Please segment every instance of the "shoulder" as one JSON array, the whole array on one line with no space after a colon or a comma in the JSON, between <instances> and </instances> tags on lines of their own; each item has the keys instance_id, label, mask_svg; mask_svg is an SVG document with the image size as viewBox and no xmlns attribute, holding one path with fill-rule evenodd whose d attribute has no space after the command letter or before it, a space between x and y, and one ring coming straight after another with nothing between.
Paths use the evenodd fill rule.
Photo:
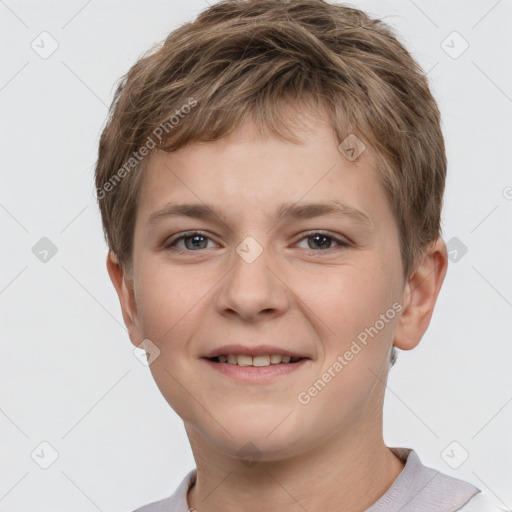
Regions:
<instances>
[{"instance_id":1,"label":"shoulder","mask_svg":"<svg viewBox=\"0 0 512 512\"><path fill-rule=\"evenodd\" d=\"M403 512L428 510L462 512L512 512L512 510L508 508L496 498L478 488L470 483L448 475L428 466L422 464L416 452L410 448L395 448L390 448L401 460L406 462L404 470L395 483L395 488L403 493L402 499L406 500Z\"/></svg>"},{"instance_id":2,"label":"shoulder","mask_svg":"<svg viewBox=\"0 0 512 512\"><path fill-rule=\"evenodd\" d=\"M167 512L171 510L171 501L173 496L145 505L135 510L134 512Z\"/></svg>"},{"instance_id":3,"label":"shoulder","mask_svg":"<svg viewBox=\"0 0 512 512\"><path fill-rule=\"evenodd\" d=\"M483 492L480 492L472 498L463 507L459 508L456 512L512 512L512 510L503 506L497 505L497 500L492 497L488 494Z\"/></svg>"},{"instance_id":4,"label":"shoulder","mask_svg":"<svg viewBox=\"0 0 512 512\"><path fill-rule=\"evenodd\" d=\"M139 508L132 512L188 512L187 495L189 487L194 484L196 476L196 470L194 469L189 472L183 479L176 490L172 495L161 500L150 503Z\"/></svg>"},{"instance_id":5,"label":"shoulder","mask_svg":"<svg viewBox=\"0 0 512 512\"><path fill-rule=\"evenodd\" d=\"M470 483L448 475L423 464L415 451L409 448L400 448L394 447L390 448L405 464L404 469L384 496L372 507L365 512L388 512L392 510L400 510L404 512L428 512L432 511L441 512L498 512L500 509L487 509L484 505L480 505L478 501L472 502L476 496L481 495L481 490ZM464 508L470 503L474 503L474 508Z\"/></svg>"}]
</instances>

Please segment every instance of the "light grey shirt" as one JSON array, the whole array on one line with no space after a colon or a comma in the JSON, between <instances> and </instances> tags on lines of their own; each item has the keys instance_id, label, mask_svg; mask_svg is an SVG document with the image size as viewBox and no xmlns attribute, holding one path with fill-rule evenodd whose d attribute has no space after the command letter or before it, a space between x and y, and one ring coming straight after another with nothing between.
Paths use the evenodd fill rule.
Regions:
<instances>
[{"instance_id":1,"label":"light grey shirt","mask_svg":"<svg viewBox=\"0 0 512 512\"><path fill-rule=\"evenodd\" d=\"M423 465L414 450L407 448L390 447L391 450L406 464L402 471L385 494L364 512L512 512L512 511L496 506L489 496L482 494L480 489L465 481L455 478ZM187 474L176 490L173 495L162 500L151 503L138 509L133 512L188 512L187 493L189 488L195 481L197 473L195 469Z\"/></svg>"}]
</instances>

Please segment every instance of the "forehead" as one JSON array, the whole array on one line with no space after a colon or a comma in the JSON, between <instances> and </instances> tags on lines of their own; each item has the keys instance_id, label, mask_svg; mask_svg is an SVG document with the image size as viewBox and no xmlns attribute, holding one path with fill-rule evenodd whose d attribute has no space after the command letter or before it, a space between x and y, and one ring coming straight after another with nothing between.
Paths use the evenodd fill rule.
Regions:
<instances>
[{"instance_id":1,"label":"forehead","mask_svg":"<svg viewBox=\"0 0 512 512\"><path fill-rule=\"evenodd\" d=\"M386 208L386 202L381 185L373 152L367 147L356 161L350 161L340 149L332 128L319 116L311 116L294 131L300 142L293 142L267 134L261 134L253 123L247 121L229 135L216 141L193 143L171 153L156 151L150 156L145 171L138 209L138 218L147 220L155 211L173 203L198 203L217 204L220 209L230 211L239 216L250 216L256 213L267 215L270 211L282 207L283 203L338 201L364 212L373 222L383 217L378 208Z\"/></svg>"}]
</instances>

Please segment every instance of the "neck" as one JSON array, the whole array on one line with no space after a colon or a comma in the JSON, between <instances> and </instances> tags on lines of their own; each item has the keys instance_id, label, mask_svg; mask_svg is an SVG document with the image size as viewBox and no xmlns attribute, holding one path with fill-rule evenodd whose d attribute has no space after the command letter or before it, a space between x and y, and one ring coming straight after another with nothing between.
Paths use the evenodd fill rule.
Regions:
<instances>
[{"instance_id":1,"label":"neck","mask_svg":"<svg viewBox=\"0 0 512 512\"><path fill-rule=\"evenodd\" d=\"M349 510L353 512L362 512L376 502L390 487L403 469L404 465L383 442L382 436L365 433L360 430L325 440L322 445L286 460L262 461L245 465L237 459L212 452L198 449L198 438L189 432L197 466L196 483L189 491L187 500L190 507L198 512L264 511L295 512L301 508L310 512L318 512L328 510ZM201 464L202 460L207 460L208 464Z\"/></svg>"}]
</instances>

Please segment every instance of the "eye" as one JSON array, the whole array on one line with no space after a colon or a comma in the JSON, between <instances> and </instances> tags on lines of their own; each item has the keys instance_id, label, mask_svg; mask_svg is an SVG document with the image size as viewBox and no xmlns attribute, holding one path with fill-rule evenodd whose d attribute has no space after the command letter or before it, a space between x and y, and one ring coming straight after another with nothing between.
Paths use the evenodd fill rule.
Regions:
<instances>
[{"instance_id":1,"label":"eye","mask_svg":"<svg viewBox=\"0 0 512 512\"><path fill-rule=\"evenodd\" d=\"M316 251L314 252L319 252L318 249L322 251L344 247L348 247L349 243L339 239L333 236L328 233L321 231L316 231L308 234L301 239L301 241L308 240L306 249ZM334 242L338 247L333 247L330 245Z\"/></svg>"},{"instance_id":2,"label":"eye","mask_svg":"<svg viewBox=\"0 0 512 512\"><path fill-rule=\"evenodd\" d=\"M175 249L182 252L189 252L212 248L212 246L208 247L208 241L213 242L207 235L199 231L185 233L165 244L165 249ZM305 235L299 242L307 241L308 247L301 247L315 252L324 252L331 249L337 249L350 246L350 244L326 232L320 231L315 231Z\"/></svg>"},{"instance_id":3,"label":"eye","mask_svg":"<svg viewBox=\"0 0 512 512\"><path fill-rule=\"evenodd\" d=\"M166 244L165 247L166 249L175 248L182 251L194 251L208 248L207 245L207 241L211 239L201 232L190 232L182 235ZM179 247L178 243L183 241L185 247Z\"/></svg>"}]
</instances>

